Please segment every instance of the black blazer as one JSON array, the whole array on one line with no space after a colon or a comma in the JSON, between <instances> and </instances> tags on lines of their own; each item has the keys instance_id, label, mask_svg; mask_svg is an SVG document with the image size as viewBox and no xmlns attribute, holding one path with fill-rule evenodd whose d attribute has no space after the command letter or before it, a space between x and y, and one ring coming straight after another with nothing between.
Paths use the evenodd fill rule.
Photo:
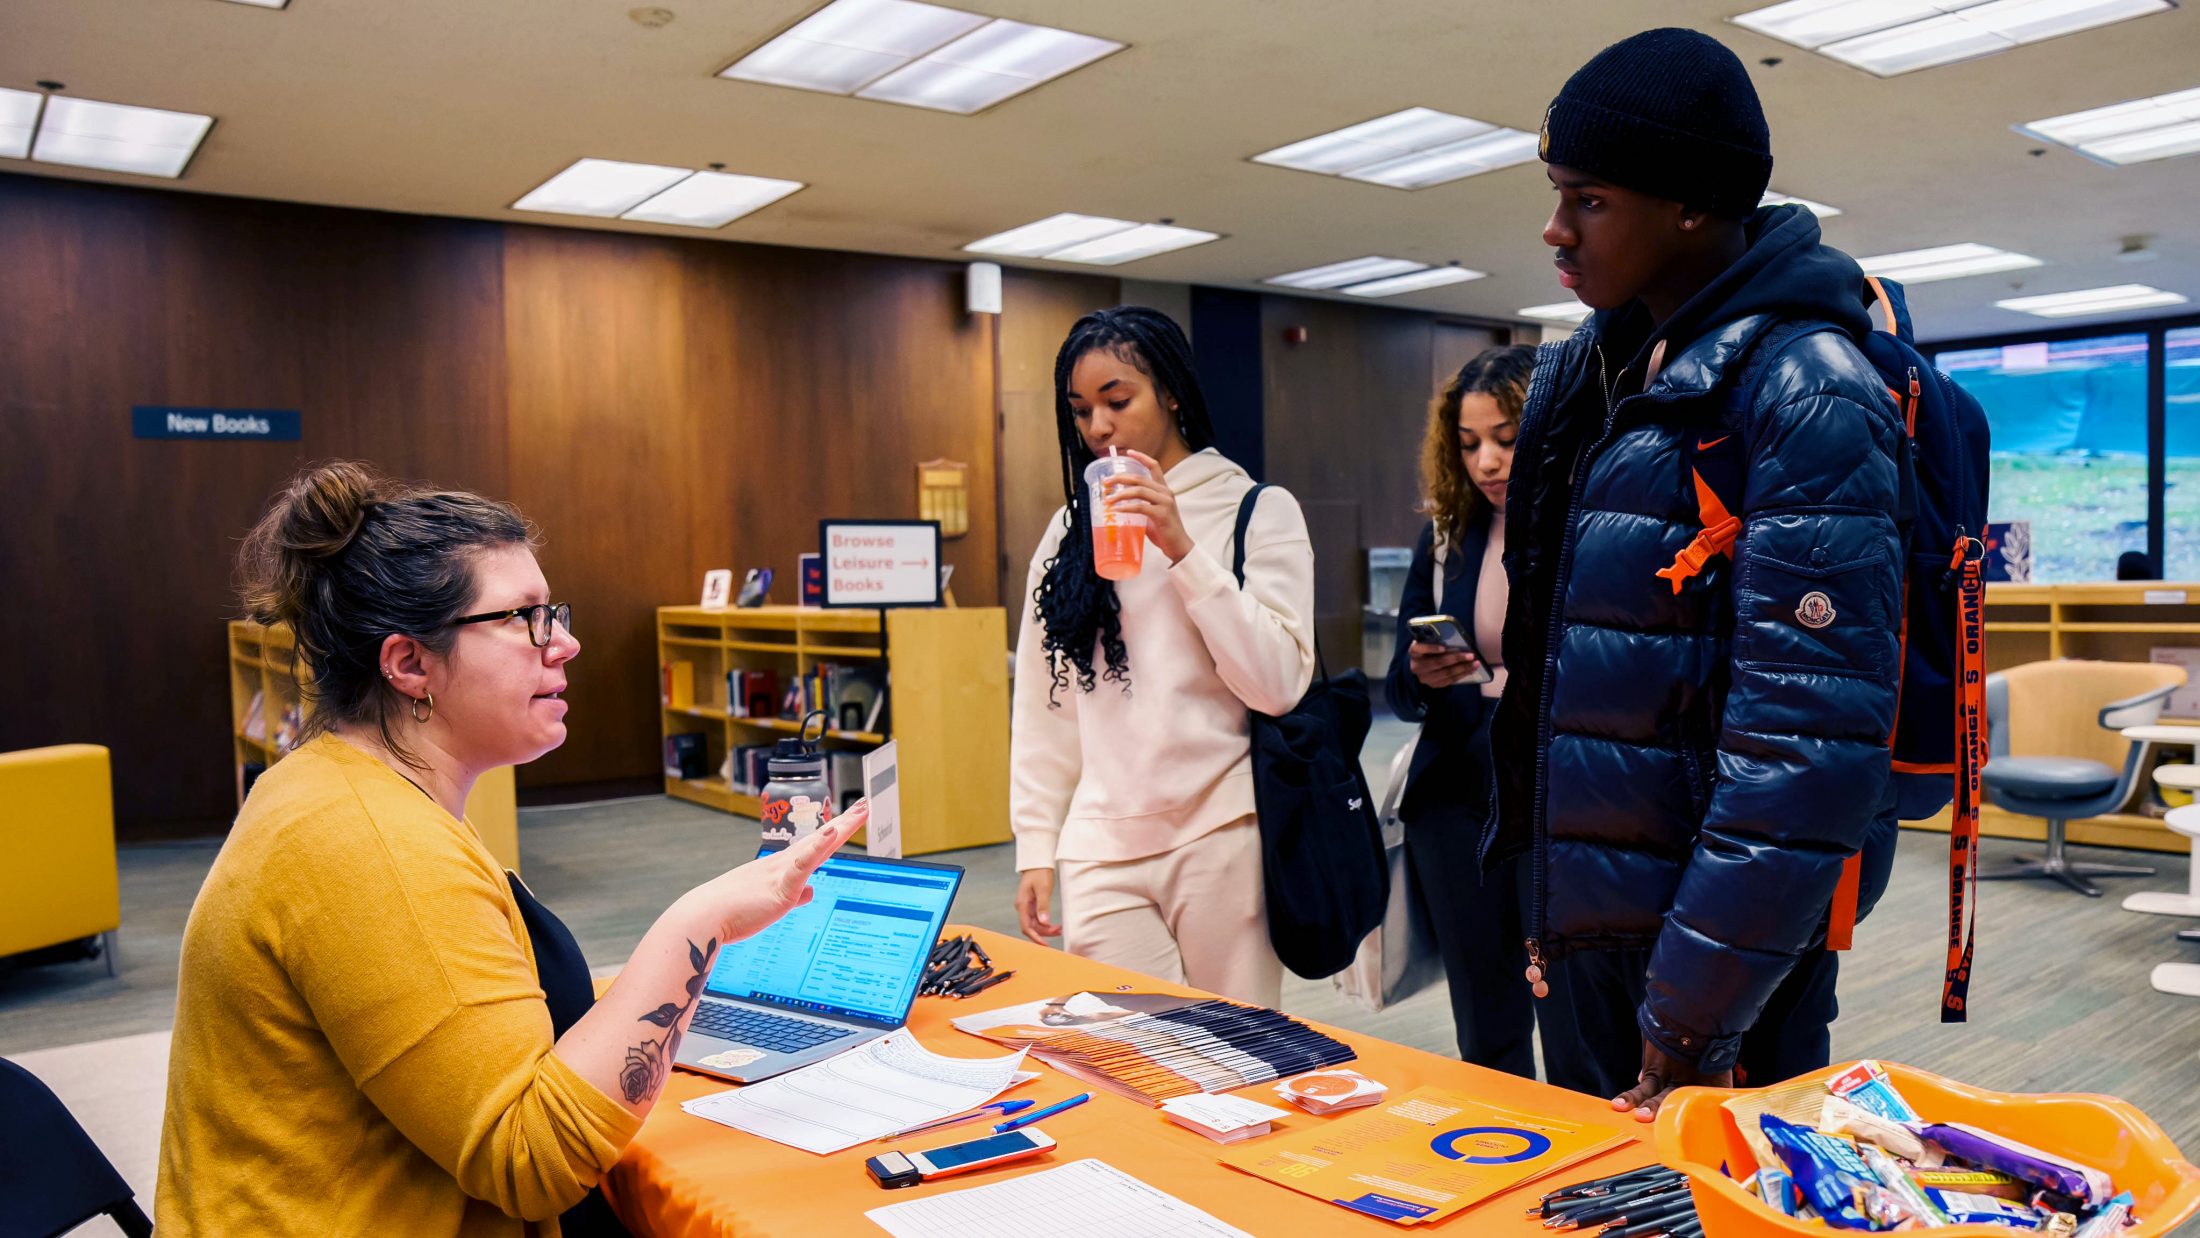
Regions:
<instances>
[{"instance_id":1,"label":"black blazer","mask_svg":"<svg viewBox=\"0 0 2200 1238\"><path fill-rule=\"evenodd\" d=\"M1409 768L1407 788L1400 807L1400 817L1410 823L1458 817L1461 829L1478 829L1485 813L1488 789L1480 770L1486 759L1477 759L1469 746L1494 700L1482 696L1480 685L1469 684L1434 690L1423 687L1410 670L1408 620L1437 611L1434 587L1434 523L1421 531L1400 601L1396 646L1386 684L1386 697L1393 713L1403 721L1421 721L1425 725ZM1483 556L1488 540L1489 510L1482 506L1466 528L1461 544L1448 549L1444 566L1445 582L1442 612L1457 618L1470 643Z\"/></svg>"}]
</instances>

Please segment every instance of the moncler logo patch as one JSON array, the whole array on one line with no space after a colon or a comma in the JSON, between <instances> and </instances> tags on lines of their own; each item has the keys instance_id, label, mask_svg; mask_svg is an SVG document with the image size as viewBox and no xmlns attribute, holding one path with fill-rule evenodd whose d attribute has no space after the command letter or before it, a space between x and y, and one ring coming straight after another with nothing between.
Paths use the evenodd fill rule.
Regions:
<instances>
[{"instance_id":1,"label":"moncler logo patch","mask_svg":"<svg viewBox=\"0 0 2200 1238\"><path fill-rule=\"evenodd\" d=\"M1824 592L1813 591L1803 596L1795 612L1798 622L1809 629L1821 629L1833 622L1837 615L1829 598Z\"/></svg>"}]
</instances>

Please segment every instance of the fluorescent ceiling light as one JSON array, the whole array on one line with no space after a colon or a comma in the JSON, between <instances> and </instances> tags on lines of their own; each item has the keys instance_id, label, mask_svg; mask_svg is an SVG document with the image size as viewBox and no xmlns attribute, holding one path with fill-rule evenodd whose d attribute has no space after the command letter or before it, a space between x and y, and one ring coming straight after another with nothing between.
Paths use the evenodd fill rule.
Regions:
<instances>
[{"instance_id":1,"label":"fluorescent ceiling light","mask_svg":"<svg viewBox=\"0 0 2200 1238\"><path fill-rule=\"evenodd\" d=\"M1049 260L1096 265L1117 265L1217 240L1220 234L1170 225L1143 224L1045 255Z\"/></svg>"},{"instance_id":2,"label":"fluorescent ceiling light","mask_svg":"<svg viewBox=\"0 0 2200 1238\"><path fill-rule=\"evenodd\" d=\"M857 97L970 115L1124 48L1122 43L1050 27L984 16L911 0L836 0L719 73L721 77Z\"/></svg>"},{"instance_id":3,"label":"fluorescent ceiling light","mask_svg":"<svg viewBox=\"0 0 2200 1238\"><path fill-rule=\"evenodd\" d=\"M1912 251L1906 251L1859 259L1859 264L1867 275L1888 277L1910 284L2042 266L2039 259L1975 243L1965 243Z\"/></svg>"},{"instance_id":4,"label":"fluorescent ceiling light","mask_svg":"<svg viewBox=\"0 0 2200 1238\"><path fill-rule=\"evenodd\" d=\"M1486 273L1458 266L1442 266L1353 285L1342 289L1346 294L1361 297L1383 297L1470 281L1486 277Z\"/></svg>"},{"instance_id":5,"label":"fluorescent ceiling light","mask_svg":"<svg viewBox=\"0 0 2200 1238\"><path fill-rule=\"evenodd\" d=\"M1996 307L2048 318L2073 317L2182 304L2189 299L2183 295L2139 284L2126 284L2089 289L1995 301Z\"/></svg>"},{"instance_id":6,"label":"fluorescent ceiling light","mask_svg":"<svg viewBox=\"0 0 2200 1238\"><path fill-rule=\"evenodd\" d=\"M233 0L233 2L259 7L274 9L283 9L287 4L289 0Z\"/></svg>"},{"instance_id":7,"label":"fluorescent ceiling light","mask_svg":"<svg viewBox=\"0 0 2200 1238\"><path fill-rule=\"evenodd\" d=\"M2018 133L2063 145L2102 162L2117 166L2200 152L2200 87L2014 126Z\"/></svg>"},{"instance_id":8,"label":"fluorescent ceiling light","mask_svg":"<svg viewBox=\"0 0 2200 1238\"><path fill-rule=\"evenodd\" d=\"M0 88L0 157L20 159L28 157L44 97L37 93Z\"/></svg>"},{"instance_id":9,"label":"fluorescent ceiling light","mask_svg":"<svg viewBox=\"0 0 2200 1238\"><path fill-rule=\"evenodd\" d=\"M1807 199L1784 194L1774 191L1767 191L1760 202L1760 207L1790 204L1802 206L1816 217L1823 218L1838 216L1844 212L1840 208Z\"/></svg>"},{"instance_id":10,"label":"fluorescent ceiling light","mask_svg":"<svg viewBox=\"0 0 2200 1238\"><path fill-rule=\"evenodd\" d=\"M210 116L56 96L48 98L32 152L32 159L64 165L169 178L179 177L214 122Z\"/></svg>"},{"instance_id":11,"label":"fluorescent ceiling light","mask_svg":"<svg viewBox=\"0 0 2200 1238\"><path fill-rule=\"evenodd\" d=\"M858 97L966 114L973 114L1051 79L1069 73L1122 48L1122 44L1077 33L1002 19L988 24L859 91Z\"/></svg>"},{"instance_id":12,"label":"fluorescent ceiling light","mask_svg":"<svg viewBox=\"0 0 2200 1238\"><path fill-rule=\"evenodd\" d=\"M2175 0L1791 0L1732 17L1733 23L1885 77L1996 53L2013 47L2172 9Z\"/></svg>"},{"instance_id":13,"label":"fluorescent ceiling light","mask_svg":"<svg viewBox=\"0 0 2200 1238\"><path fill-rule=\"evenodd\" d=\"M1062 213L970 243L963 248L968 252L1013 257L1041 257L1083 242L1123 231L1133 226L1129 221L1069 213Z\"/></svg>"},{"instance_id":14,"label":"fluorescent ceiling light","mask_svg":"<svg viewBox=\"0 0 2200 1238\"><path fill-rule=\"evenodd\" d=\"M803 182L704 171L694 173L621 215L624 219L703 228L718 228L804 188Z\"/></svg>"},{"instance_id":15,"label":"fluorescent ceiling light","mask_svg":"<svg viewBox=\"0 0 2200 1238\"><path fill-rule=\"evenodd\" d=\"M1516 311L1521 317L1538 320L1563 323L1578 323L1586 319L1595 311L1578 301L1571 301L1527 307Z\"/></svg>"},{"instance_id":16,"label":"fluorescent ceiling light","mask_svg":"<svg viewBox=\"0 0 2200 1238\"><path fill-rule=\"evenodd\" d=\"M1407 189L1417 189L1534 160L1537 156L1537 135L1417 106L1252 156L1255 162Z\"/></svg>"},{"instance_id":17,"label":"fluorescent ceiling light","mask_svg":"<svg viewBox=\"0 0 2200 1238\"><path fill-rule=\"evenodd\" d=\"M1288 273L1270 278L1263 282L1279 286L1303 289L1331 289L1375 279L1426 269L1427 264L1401 259L1371 256Z\"/></svg>"},{"instance_id":18,"label":"fluorescent ceiling light","mask_svg":"<svg viewBox=\"0 0 2200 1238\"><path fill-rule=\"evenodd\" d=\"M964 245L965 252L1011 257L1038 258L1095 265L1115 265L1218 239L1218 234L1193 229L1069 213L1062 213Z\"/></svg>"},{"instance_id":19,"label":"fluorescent ceiling light","mask_svg":"<svg viewBox=\"0 0 2200 1238\"><path fill-rule=\"evenodd\" d=\"M512 209L608 218L619 217L691 176L690 169L587 158L580 159L515 202Z\"/></svg>"}]
</instances>

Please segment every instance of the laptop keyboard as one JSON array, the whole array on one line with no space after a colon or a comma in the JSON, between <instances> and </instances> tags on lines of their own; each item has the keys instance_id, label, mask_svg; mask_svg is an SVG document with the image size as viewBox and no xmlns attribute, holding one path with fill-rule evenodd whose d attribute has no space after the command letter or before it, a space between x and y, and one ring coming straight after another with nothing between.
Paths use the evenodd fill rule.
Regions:
<instances>
[{"instance_id":1,"label":"laptop keyboard","mask_svg":"<svg viewBox=\"0 0 2200 1238\"><path fill-rule=\"evenodd\" d=\"M783 1053L795 1053L852 1034L853 1029L769 1014L749 1007L705 1000L700 1004L690 1028L724 1040Z\"/></svg>"}]
</instances>

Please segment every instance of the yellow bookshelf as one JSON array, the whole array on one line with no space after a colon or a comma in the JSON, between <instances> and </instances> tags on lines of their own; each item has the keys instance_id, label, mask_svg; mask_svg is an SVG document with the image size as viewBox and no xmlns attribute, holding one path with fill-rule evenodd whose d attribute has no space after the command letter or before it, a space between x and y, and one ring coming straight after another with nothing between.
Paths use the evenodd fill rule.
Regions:
<instances>
[{"instance_id":1,"label":"yellow bookshelf","mask_svg":"<svg viewBox=\"0 0 2200 1238\"><path fill-rule=\"evenodd\" d=\"M295 639L285 625L265 627L255 622L233 620L227 624L227 644L232 700L233 763L240 806L244 797L244 773L247 762L271 766L291 750L310 706L301 696L298 677L306 669L294 662ZM483 776L474 787L466 806L467 815L498 862L516 871L519 866L515 776L512 767L502 767Z\"/></svg>"},{"instance_id":2,"label":"yellow bookshelf","mask_svg":"<svg viewBox=\"0 0 2200 1238\"><path fill-rule=\"evenodd\" d=\"M1987 584L1985 622L1989 671L2031 662L2063 657L2146 662L2154 646L2200 646L2200 583L2131 581L2070 584L2029 584L1994 582ZM2191 843L2167 830L2158 816L2126 812L2068 823L2068 840L2074 844L2136 848L2182 853ZM1981 807L1981 833L1988 836L2038 841L2044 838L2044 820L2005 812L1989 804ZM1931 821L1904 824L1944 832L1950 827L1946 810ZM2162 719L2165 725L2200 725L2200 720Z\"/></svg>"},{"instance_id":3,"label":"yellow bookshelf","mask_svg":"<svg viewBox=\"0 0 2200 1238\"><path fill-rule=\"evenodd\" d=\"M1006 612L999 608L896 609L883 612L775 606L713 610L691 605L661 607L658 614L663 739L692 732L704 735L710 777L692 780L666 775L666 794L712 808L753 817L761 810L756 796L737 791L721 773L729 751L798 733L800 722L776 717L735 717L727 699L726 675L733 670L771 670L783 695L790 680L810 673L821 663L884 666L889 696L881 731L828 729L823 746L830 752L860 752L896 740L904 849L911 856L1008 840L1008 704Z\"/></svg>"}]
</instances>

